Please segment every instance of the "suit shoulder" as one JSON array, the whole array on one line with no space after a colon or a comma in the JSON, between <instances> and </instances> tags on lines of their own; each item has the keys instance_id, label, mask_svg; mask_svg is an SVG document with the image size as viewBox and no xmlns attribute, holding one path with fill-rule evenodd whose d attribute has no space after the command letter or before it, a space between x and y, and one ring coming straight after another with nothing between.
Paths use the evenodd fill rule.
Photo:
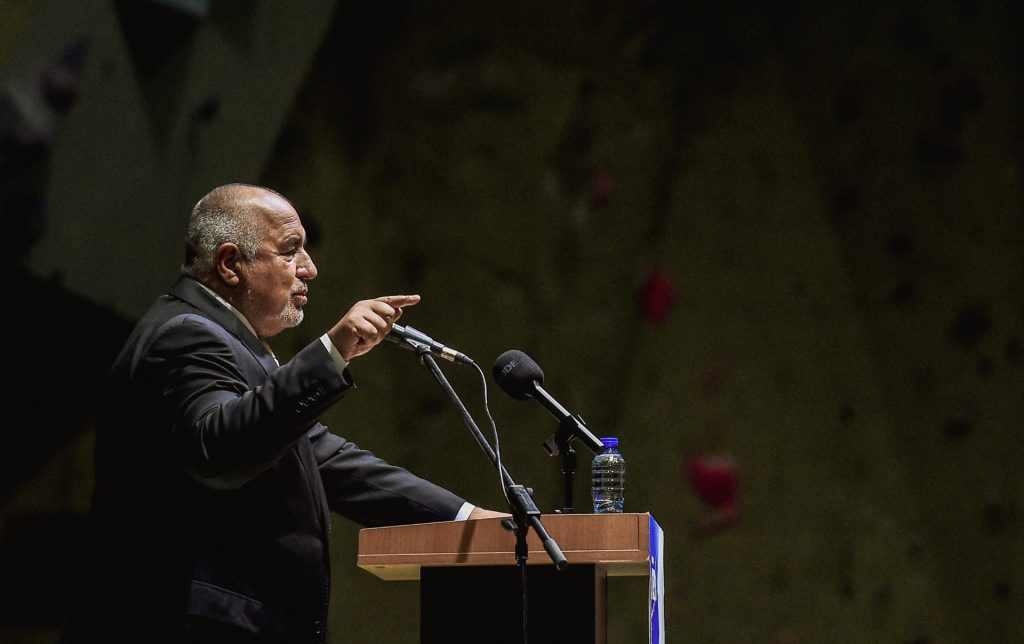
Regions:
<instances>
[{"instance_id":1,"label":"suit shoulder","mask_svg":"<svg viewBox=\"0 0 1024 644\"><path fill-rule=\"evenodd\" d=\"M196 343L207 344L213 341L219 344L226 344L231 345L240 344L233 334L216 321L194 312L178 314L166 319L154 329L152 345L168 342L175 344L182 343L189 344Z\"/></svg>"}]
</instances>

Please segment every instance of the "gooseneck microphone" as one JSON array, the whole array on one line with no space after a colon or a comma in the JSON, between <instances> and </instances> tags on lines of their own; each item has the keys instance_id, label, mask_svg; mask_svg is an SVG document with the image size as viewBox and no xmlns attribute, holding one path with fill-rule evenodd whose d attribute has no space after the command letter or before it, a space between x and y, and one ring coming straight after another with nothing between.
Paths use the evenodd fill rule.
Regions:
<instances>
[{"instance_id":1,"label":"gooseneck microphone","mask_svg":"<svg viewBox=\"0 0 1024 644\"><path fill-rule=\"evenodd\" d=\"M493 366L492 375L499 386L511 397L518 400L534 399L547 409L559 422L563 433L568 435L567 440L577 437L596 453L604 449L601 441L588 430L580 417L569 412L543 388L544 376L542 369L531 357L519 350L509 350L500 355ZM554 436L552 440L545 444L545 448L553 455L559 454L553 442Z\"/></svg>"},{"instance_id":2,"label":"gooseneck microphone","mask_svg":"<svg viewBox=\"0 0 1024 644\"><path fill-rule=\"evenodd\" d=\"M410 350L416 351L423 346L431 353L448 361L471 365L475 362L464 354L441 343L436 341L424 333L409 326L393 324L391 330L384 339Z\"/></svg>"}]
</instances>

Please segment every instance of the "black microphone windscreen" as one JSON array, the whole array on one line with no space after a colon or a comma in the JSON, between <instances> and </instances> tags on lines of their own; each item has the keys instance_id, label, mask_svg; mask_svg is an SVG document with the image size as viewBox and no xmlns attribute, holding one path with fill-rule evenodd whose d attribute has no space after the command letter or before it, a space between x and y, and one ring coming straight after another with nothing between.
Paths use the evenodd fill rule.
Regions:
<instances>
[{"instance_id":1,"label":"black microphone windscreen","mask_svg":"<svg viewBox=\"0 0 1024 644\"><path fill-rule=\"evenodd\" d=\"M534 384L542 386L544 378L543 372L539 366L531 357L519 350L508 350L498 357L492 369L492 374L496 382L507 394L516 399L521 400L527 399L534 392Z\"/></svg>"}]
</instances>

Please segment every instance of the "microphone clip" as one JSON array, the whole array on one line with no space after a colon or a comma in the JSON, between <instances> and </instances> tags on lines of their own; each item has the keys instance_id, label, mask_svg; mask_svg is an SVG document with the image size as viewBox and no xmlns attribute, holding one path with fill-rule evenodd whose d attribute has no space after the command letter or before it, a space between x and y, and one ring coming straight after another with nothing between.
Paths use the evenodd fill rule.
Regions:
<instances>
[{"instance_id":1,"label":"microphone clip","mask_svg":"<svg viewBox=\"0 0 1024 644\"><path fill-rule=\"evenodd\" d=\"M569 442L575 439L579 439L596 454L603 450L603 443L587 429L585 421L578 415L567 415L559 422L559 429L544 442L543 446L549 456L553 457L574 452Z\"/></svg>"},{"instance_id":2,"label":"microphone clip","mask_svg":"<svg viewBox=\"0 0 1024 644\"><path fill-rule=\"evenodd\" d=\"M400 340L399 345L407 347L415 352L420 362L423 363L425 356L433 354L432 350L430 346L417 340L406 337Z\"/></svg>"}]
</instances>

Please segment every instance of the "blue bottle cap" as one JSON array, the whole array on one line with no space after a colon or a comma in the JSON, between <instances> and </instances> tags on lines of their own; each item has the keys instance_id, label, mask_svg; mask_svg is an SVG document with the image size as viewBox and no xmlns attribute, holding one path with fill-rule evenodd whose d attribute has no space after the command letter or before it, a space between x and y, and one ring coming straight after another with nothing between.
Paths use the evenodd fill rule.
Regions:
<instances>
[{"instance_id":1,"label":"blue bottle cap","mask_svg":"<svg viewBox=\"0 0 1024 644\"><path fill-rule=\"evenodd\" d=\"M620 440L616 437L603 437L600 439L605 448L617 448Z\"/></svg>"}]
</instances>

